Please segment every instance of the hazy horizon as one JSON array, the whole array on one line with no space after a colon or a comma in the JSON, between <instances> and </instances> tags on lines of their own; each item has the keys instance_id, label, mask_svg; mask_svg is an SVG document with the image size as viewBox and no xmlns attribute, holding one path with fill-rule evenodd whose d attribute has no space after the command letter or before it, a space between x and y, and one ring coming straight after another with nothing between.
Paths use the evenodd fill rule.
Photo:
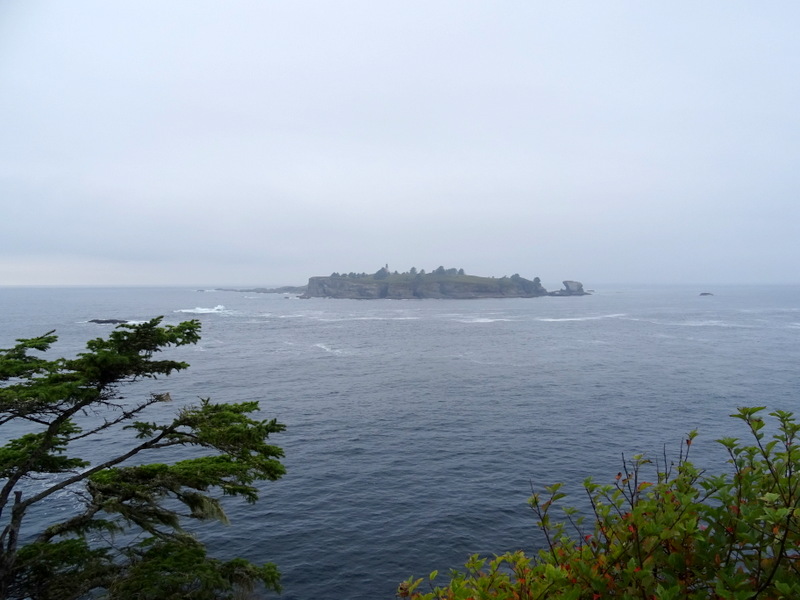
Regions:
<instances>
[{"instance_id":1,"label":"hazy horizon","mask_svg":"<svg viewBox=\"0 0 800 600\"><path fill-rule=\"evenodd\" d=\"M170 289L193 289L199 292L238 292L256 289L276 289L286 287L304 287L308 282L308 278L302 281L285 282L240 282L236 283L192 282L179 284L159 283L146 284L138 283L102 283L32 284L28 283L16 284L0 284L0 289L25 288L147 288ZM797 282L760 283L738 282L642 282L578 280L582 283L585 289L592 293L615 292L625 288L632 289L655 288L683 288L700 292L713 292L731 288L756 287L770 288L793 287L800 286ZM570 279L554 280L541 280L542 285L550 292L563 288L563 282ZM491 274L471 273L467 271L467 275L471 275L491 277L496 276ZM532 279L535 275L526 278Z\"/></svg>"},{"instance_id":2,"label":"hazy horizon","mask_svg":"<svg viewBox=\"0 0 800 600\"><path fill-rule=\"evenodd\" d=\"M549 290L572 278L593 289L603 282L699 285L800 283L796 264L800 234L800 134L800 37L796 33L800 5L784 1L766 4L594 2L342 2L175 1L9 0L0 4L0 178L0 285L127 285L240 287L305 284L308 277L337 271L374 272L387 262L391 269L458 267L477 275L539 277Z\"/></svg>"}]
</instances>

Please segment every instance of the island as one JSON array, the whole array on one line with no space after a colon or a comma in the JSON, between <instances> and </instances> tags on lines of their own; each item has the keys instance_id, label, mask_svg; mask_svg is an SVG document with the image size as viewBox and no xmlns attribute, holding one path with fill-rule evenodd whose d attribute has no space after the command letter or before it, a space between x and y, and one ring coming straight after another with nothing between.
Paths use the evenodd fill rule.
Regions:
<instances>
[{"instance_id":1,"label":"island","mask_svg":"<svg viewBox=\"0 0 800 600\"><path fill-rule=\"evenodd\" d=\"M328 276L310 276L306 290L300 297L305 298L372 299L424 299L429 298L452 299L503 298L530 298L546 296L579 296L588 295L580 282L568 280L563 282L564 288L550 293L543 287L538 276L531 280L524 278L517 274L497 278L471 275L467 274L461 269L439 267L430 272L413 268L405 273L391 272L387 265L372 274L351 272L344 274L335 272Z\"/></svg>"}]
</instances>

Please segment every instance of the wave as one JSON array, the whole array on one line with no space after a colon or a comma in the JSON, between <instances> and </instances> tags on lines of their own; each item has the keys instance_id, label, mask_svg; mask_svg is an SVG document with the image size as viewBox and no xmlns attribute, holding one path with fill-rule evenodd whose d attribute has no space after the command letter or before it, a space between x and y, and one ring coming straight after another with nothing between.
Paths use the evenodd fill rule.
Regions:
<instances>
[{"instance_id":1,"label":"wave","mask_svg":"<svg viewBox=\"0 0 800 600\"><path fill-rule=\"evenodd\" d=\"M558 318L537 318L536 321L547 322L557 322L580 321L585 321L598 320L612 318L621 318L627 315L624 313L613 313L615 314L580 317Z\"/></svg>"},{"instance_id":2,"label":"wave","mask_svg":"<svg viewBox=\"0 0 800 600\"><path fill-rule=\"evenodd\" d=\"M343 317L337 318L333 317L329 318L318 317L316 320L324 322L361 321L391 321L414 320L419 320L420 317L409 316L395 317L369 316L360 317L352 316L350 317Z\"/></svg>"},{"instance_id":3,"label":"wave","mask_svg":"<svg viewBox=\"0 0 800 600\"><path fill-rule=\"evenodd\" d=\"M737 312L747 314L765 314L774 313L778 314L789 313L795 313L800 312L800 308L794 307L768 307L770 308L748 309L738 309Z\"/></svg>"},{"instance_id":4,"label":"wave","mask_svg":"<svg viewBox=\"0 0 800 600\"><path fill-rule=\"evenodd\" d=\"M314 344L314 347L324 350L326 352L337 355L343 354L342 350L332 348L323 343L316 343L318 344Z\"/></svg>"},{"instance_id":5,"label":"wave","mask_svg":"<svg viewBox=\"0 0 800 600\"><path fill-rule=\"evenodd\" d=\"M397 316L367 315L362 316L352 315L331 316L327 313L323 313L319 311L310 311L310 312L275 315L268 313L264 316L275 316L281 319L306 319L314 321L323 322L375 321L394 321L419 320L420 316L411 316L401 315Z\"/></svg>"},{"instance_id":6,"label":"wave","mask_svg":"<svg viewBox=\"0 0 800 600\"><path fill-rule=\"evenodd\" d=\"M695 321L689 321L670 323L674 325L690 327L719 327L742 328L753 328L749 325L732 323L718 320L697 320Z\"/></svg>"},{"instance_id":7,"label":"wave","mask_svg":"<svg viewBox=\"0 0 800 600\"><path fill-rule=\"evenodd\" d=\"M641 318L634 318L632 317L625 320L645 323L649 323L655 325L671 327L693 327L691 328L706 327L737 328L752 329L757 327L754 325L739 323L735 323L713 319L711 320L696 320L678 321L661 319Z\"/></svg>"},{"instance_id":8,"label":"wave","mask_svg":"<svg viewBox=\"0 0 800 600\"><path fill-rule=\"evenodd\" d=\"M658 323L659 324L665 324L670 326L691 327L710 327L733 328L752 328L754 326L740 323L734 323L718 320L691 320L687 321L681 321Z\"/></svg>"},{"instance_id":9,"label":"wave","mask_svg":"<svg viewBox=\"0 0 800 600\"><path fill-rule=\"evenodd\" d=\"M478 317L473 318L463 319L456 319L457 322L466 323L482 323L505 322L511 322L513 319L503 318L496 318Z\"/></svg>"},{"instance_id":10,"label":"wave","mask_svg":"<svg viewBox=\"0 0 800 600\"><path fill-rule=\"evenodd\" d=\"M212 308L197 307L189 309L180 309L173 311L177 313L200 314L218 313L222 313L227 312L224 305L218 305Z\"/></svg>"}]
</instances>

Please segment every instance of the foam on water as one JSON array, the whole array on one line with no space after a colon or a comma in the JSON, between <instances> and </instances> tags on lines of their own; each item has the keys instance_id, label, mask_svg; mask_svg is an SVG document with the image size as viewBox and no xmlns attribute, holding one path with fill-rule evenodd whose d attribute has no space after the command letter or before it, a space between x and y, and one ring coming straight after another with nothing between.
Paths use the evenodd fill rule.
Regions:
<instances>
[{"instance_id":1,"label":"foam on water","mask_svg":"<svg viewBox=\"0 0 800 600\"><path fill-rule=\"evenodd\" d=\"M313 347L318 348L328 353L336 355L340 355L345 354L344 350L333 348L323 343L316 343Z\"/></svg>"},{"instance_id":2,"label":"foam on water","mask_svg":"<svg viewBox=\"0 0 800 600\"><path fill-rule=\"evenodd\" d=\"M627 316L623 313L618 313L616 314L600 315L556 318L548 318L540 317L535 320L543 322L560 322L583 321L589 321L605 319L621 318Z\"/></svg>"},{"instance_id":3,"label":"foam on water","mask_svg":"<svg viewBox=\"0 0 800 600\"><path fill-rule=\"evenodd\" d=\"M473 318L455 319L455 321L462 323L483 323L506 322L511 322L513 319L502 318L476 317L471 317Z\"/></svg>"},{"instance_id":4,"label":"foam on water","mask_svg":"<svg viewBox=\"0 0 800 600\"><path fill-rule=\"evenodd\" d=\"M176 313L197 314L201 314L224 313L229 312L224 305L218 305L212 308L197 307L189 309L179 309L172 311Z\"/></svg>"},{"instance_id":5,"label":"foam on water","mask_svg":"<svg viewBox=\"0 0 800 600\"><path fill-rule=\"evenodd\" d=\"M655 325L671 327L688 327L693 328L708 327L731 328L752 328L758 325L740 322L724 321L716 319L694 320L655 319L651 318L626 318L626 320L648 323ZM770 322L762 320L762 326Z\"/></svg>"},{"instance_id":6,"label":"foam on water","mask_svg":"<svg viewBox=\"0 0 800 600\"><path fill-rule=\"evenodd\" d=\"M706 320L686 321L670 323L671 325L675 325L689 327L729 327L748 328L752 326L745 324L721 321L721 320L712 319L710 320Z\"/></svg>"},{"instance_id":7,"label":"foam on water","mask_svg":"<svg viewBox=\"0 0 800 600\"><path fill-rule=\"evenodd\" d=\"M317 320L324 322L362 321L390 321L413 320L418 320L420 317L407 316L409 317L385 316L362 316L348 315L350 316L336 317L316 317Z\"/></svg>"}]
</instances>

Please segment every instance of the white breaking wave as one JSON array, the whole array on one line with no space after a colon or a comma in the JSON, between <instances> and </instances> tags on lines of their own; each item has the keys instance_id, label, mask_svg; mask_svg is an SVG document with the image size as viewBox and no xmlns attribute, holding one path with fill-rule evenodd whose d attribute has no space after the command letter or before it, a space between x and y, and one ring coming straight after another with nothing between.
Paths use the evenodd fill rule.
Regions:
<instances>
[{"instance_id":1,"label":"white breaking wave","mask_svg":"<svg viewBox=\"0 0 800 600\"><path fill-rule=\"evenodd\" d=\"M738 328L751 329L756 326L742 323L734 323L718 320L699 320L677 321L662 319L636 318L629 318L625 320L654 324L655 325L671 327L685 327L694 328L709 327L732 328Z\"/></svg>"},{"instance_id":2,"label":"white breaking wave","mask_svg":"<svg viewBox=\"0 0 800 600\"><path fill-rule=\"evenodd\" d=\"M734 327L749 328L750 326L742 324L736 324L718 320L696 320L694 321L686 321L673 323L675 325L689 327Z\"/></svg>"},{"instance_id":3,"label":"white breaking wave","mask_svg":"<svg viewBox=\"0 0 800 600\"><path fill-rule=\"evenodd\" d=\"M369 316L347 316L349 317L331 318L324 318L320 317L316 319L323 322L362 321L388 321L411 320L419 320L419 317L409 316L397 317Z\"/></svg>"},{"instance_id":4,"label":"white breaking wave","mask_svg":"<svg viewBox=\"0 0 800 600\"><path fill-rule=\"evenodd\" d=\"M343 352L342 350L330 348L330 347L323 343L316 343L318 344L314 344L314 346L323 350L326 352L333 354L342 354Z\"/></svg>"},{"instance_id":5,"label":"white breaking wave","mask_svg":"<svg viewBox=\"0 0 800 600\"><path fill-rule=\"evenodd\" d=\"M556 322L579 321L584 321L597 320L611 318L619 318L627 316L625 313L616 313L614 314L604 315L583 317L561 318L537 318L536 320L543 322Z\"/></svg>"},{"instance_id":6,"label":"white breaking wave","mask_svg":"<svg viewBox=\"0 0 800 600\"><path fill-rule=\"evenodd\" d=\"M179 313L198 314L221 313L226 312L226 309L224 305L218 305L212 308L197 307L189 309L180 309L173 311Z\"/></svg>"},{"instance_id":7,"label":"white breaking wave","mask_svg":"<svg viewBox=\"0 0 800 600\"><path fill-rule=\"evenodd\" d=\"M482 323L505 322L509 322L513 319L503 318L497 318L475 317L477 318L463 319L456 319L456 321L463 323Z\"/></svg>"}]
</instances>

